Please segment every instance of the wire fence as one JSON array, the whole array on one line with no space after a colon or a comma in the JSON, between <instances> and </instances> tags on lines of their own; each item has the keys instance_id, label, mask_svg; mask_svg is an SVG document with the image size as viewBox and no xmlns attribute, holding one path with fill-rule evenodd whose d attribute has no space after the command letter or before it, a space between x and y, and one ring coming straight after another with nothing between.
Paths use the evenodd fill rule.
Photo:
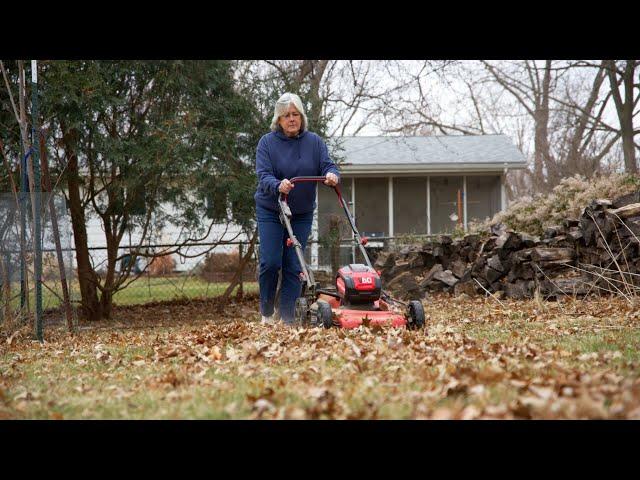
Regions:
<instances>
[{"instance_id":1,"label":"wire fence","mask_svg":"<svg viewBox=\"0 0 640 480\"><path fill-rule=\"evenodd\" d=\"M167 244L145 245L145 256L139 256L134 260L130 253L141 249L138 245L120 247L117 255L122 258L116 268L116 275L128 267L129 261L134 261L129 278L115 294L113 300L115 305L137 305L156 302L208 298L216 297L224 293L239 270L243 256L248 250L250 241L229 241L213 249L211 243ZM327 245L320 241L308 240L304 258L318 276L323 279L322 273L330 275L332 271L332 260L340 266L351 263L364 263L361 253L349 239L342 239L339 245ZM59 308L63 299L60 279L55 266L56 255L55 250L48 248L43 251L43 310ZM259 243L257 241L253 254L244 267L237 286L232 293L250 294L258 292ZM388 247L392 243L407 241L400 237L382 237L369 242L367 250L374 262L378 252ZM71 302L78 306L81 300L76 268L70 268L67 273ZM101 253L106 252L106 246L89 247L95 263L100 265ZM73 261L73 249L64 247L63 251L70 265ZM164 250L180 251L169 255L155 254L156 250L160 252ZM97 272L100 277L105 274L105 270L98 267ZM188 251L188 259L183 258L180 254ZM19 283L15 283L13 291L19 291Z\"/></svg>"},{"instance_id":2,"label":"wire fence","mask_svg":"<svg viewBox=\"0 0 640 480\"><path fill-rule=\"evenodd\" d=\"M245 235L241 240L213 242L164 243L137 245L121 245L117 251L116 277L128 271L122 284L112 297L115 306L138 305L165 301L213 298L225 293L234 279L240 280L231 294L249 294L258 292L259 242L255 242L250 258L243 260L251 245ZM18 197L5 193L0 199L0 208L3 220L0 226L0 324L7 318L27 320L35 305L33 223L29 216L21 219L21 211L31 211L28 195ZM45 197L42 205L47 205L50 199L54 204L59 232L57 245L52 231L52 217L46 208L42 208L42 274L41 278L42 308L44 312L61 311L64 304L63 285L67 285L74 324L78 321L81 298L76 255L69 213L65 210L64 199L58 196ZM306 261L316 273L317 278L329 281L330 277L322 277L322 272L330 275L337 265L365 262L352 239L344 239L331 243L309 239L305 251ZM107 247L102 245L88 247L92 265L102 285L107 274ZM393 243L408 241L402 237L371 238L367 248L374 260L378 252Z\"/></svg>"}]
</instances>

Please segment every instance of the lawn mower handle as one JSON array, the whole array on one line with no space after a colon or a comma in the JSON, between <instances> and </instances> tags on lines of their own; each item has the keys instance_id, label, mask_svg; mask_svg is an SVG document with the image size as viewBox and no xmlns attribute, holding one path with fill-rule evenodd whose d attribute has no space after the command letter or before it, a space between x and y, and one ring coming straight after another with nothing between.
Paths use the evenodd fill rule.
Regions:
<instances>
[{"instance_id":1,"label":"lawn mower handle","mask_svg":"<svg viewBox=\"0 0 640 480\"><path fill-rule=\"evenodd\" d=\"M292 184L306 182L318 182L316 183L325 182L327 179L323 176L297 176L299 177L294 177L289 180ZM328 187L333 188L336 192L339 198L342 198L341 193L338 185L332 186L327 185ZM287 194L281 193L281 199L286 202Z\"/></svg>"},{"instance_id":2,"label":"lawn mower handle","mask_svg":"<svg viewBox=\"0 0 640 480\"><path fill-rule=\"evenodd\" d=\"M349 211L349 207L343 198L338 183L334 186L330 186L336 193L338 197L338 201L344 211L356 239L357 243L368 266L373 268L369 257L364 247L368 240L369 239L361 237L361 236ZM289 180L291 183L306 182L322 182L326 181L326 177L320 176L300 176L298 177L294 177ZM286 207L287 199L287 194L281 193L280 196L280 200Z\"/></svg>"}]
</instances>

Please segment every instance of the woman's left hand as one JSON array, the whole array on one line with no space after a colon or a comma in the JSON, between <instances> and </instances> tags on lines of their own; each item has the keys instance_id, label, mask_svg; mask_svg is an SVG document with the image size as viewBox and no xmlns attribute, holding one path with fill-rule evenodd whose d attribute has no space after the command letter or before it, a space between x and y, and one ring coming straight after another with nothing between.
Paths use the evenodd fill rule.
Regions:
<instances>
[{"instance_id":1,"label":"woman's left hand","mask_svg":"<svg viewBox=\"0 0 640 480\"><path fill-rule=\"evenodd\" d=\"M338 176L333 173L327 173L326 175L326 179L324 183L329 186L334 186L338 184Z\"/></svg>"}]
</instances>

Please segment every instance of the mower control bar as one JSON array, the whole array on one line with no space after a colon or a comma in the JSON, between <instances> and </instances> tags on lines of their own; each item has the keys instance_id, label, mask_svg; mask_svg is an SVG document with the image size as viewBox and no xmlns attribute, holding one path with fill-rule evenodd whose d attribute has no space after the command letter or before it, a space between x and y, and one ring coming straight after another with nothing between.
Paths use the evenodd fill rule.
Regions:
<instances>
[{"instance_id":1,"label":"mower control bar","mask_svg":"<svg viewBox=\"0 0 640 480\"><path fill-rule=\"evenodd\" d=\"M373 267L367 252L363 245L367 243L367 238L362 238L356 227L353 219L346 202L342 196L339 185L331 186L337 194L339 203L340 203L344 210L355 237L361 252L368 266L372 268ZM300 176L289 179L292 184L304 182L312 182L323 183L326 181L326 177L320 176ZM290 210L287 204L287 194L281 194L280 197L279 202L284 211L289 211L289 216L291 215Z\"/></svg>"}]
</instances>

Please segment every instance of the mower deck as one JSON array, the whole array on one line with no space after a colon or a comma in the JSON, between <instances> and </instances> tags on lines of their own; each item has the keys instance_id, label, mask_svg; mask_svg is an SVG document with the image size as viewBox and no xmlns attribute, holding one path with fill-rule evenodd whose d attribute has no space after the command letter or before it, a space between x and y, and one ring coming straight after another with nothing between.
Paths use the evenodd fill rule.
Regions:
<instances>
[{"instance_id":1,"label":"mower deck","mask_svg":"<svg viewBox=\"0 0 640 480\"><path fill-rule=\"evenodd\" d=\"M373 307L367 306L359 309L357 305L347 306L341 306L339 299L323 295L318 298L324 300L331 305L335 325L344 328L356 328L362 325L369 326L379 326L406 327L407 321L405 315L389 310L386 302L380 301L374 302Z\"/></svg>"}]
</instances>

